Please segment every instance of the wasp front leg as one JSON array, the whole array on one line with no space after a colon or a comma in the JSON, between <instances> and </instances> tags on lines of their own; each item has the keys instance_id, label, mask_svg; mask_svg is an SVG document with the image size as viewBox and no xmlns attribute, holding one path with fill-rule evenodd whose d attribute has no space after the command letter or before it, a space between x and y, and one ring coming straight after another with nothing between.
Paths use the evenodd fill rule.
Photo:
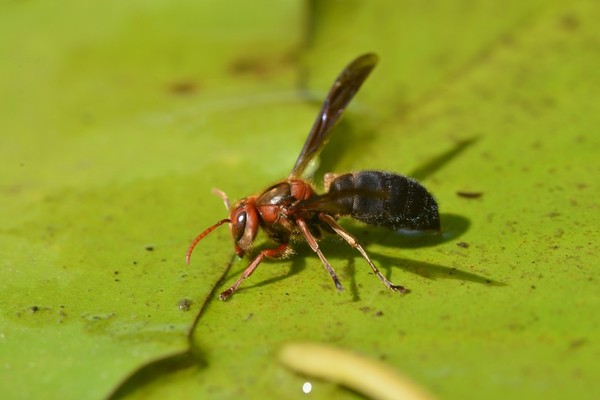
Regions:
<instances>
[{"instance_id":1,"label":"wasp front leg","mask_svg":"<svg viewBox=\"0 0 600 400\"><path fill-rule=\"evenodd\" d=\"M288 249L288 243L284 243L273 249L267 249L260 252L260 253L243 272L233 285L219 295L219 299L225 301L235 292L242 282L252 274L265 257L272 258L278 258L284 256Z\"/></svg>"}]
</instances>

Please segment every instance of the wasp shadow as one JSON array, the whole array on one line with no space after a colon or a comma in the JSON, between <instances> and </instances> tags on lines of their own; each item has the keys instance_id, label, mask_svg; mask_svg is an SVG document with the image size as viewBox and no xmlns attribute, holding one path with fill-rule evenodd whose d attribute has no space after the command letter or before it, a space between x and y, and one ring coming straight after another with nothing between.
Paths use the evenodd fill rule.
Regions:
<instances>
[{"instance_id":1,"label":"wasp shadow","mask_svg":"<svg viewBox=\"0 0 600 400\"><path fill-rule=\"evenodd\" d=\"M246 279L235 292L237 294L246 290L263 287L289 278L295 276L305 269L306 265L306 257L314 254L306 244L301 244L303 245L294 246L294 253L289 260L292 261L287 272L279 276L260 280L260 270L266 268L278 267L277 264L284 265L288 265L288 259L264 259L251 276ZM241 269L232 272L228 278L240 276L247 266L251 262L252 258L242 259L246 261ZM259 251L258 251L252 253L255 258Z\"/></svg>"},{"instance_id":2,"label":"wasp shadow","mask_svg":"<svg viewBox=\"0 0 600 400\"><path fill-rule=\"evenodd\" d=\"M400 249L414 249L433 246L457 240L461 235L469 229L470 221L465 217L455 214L441 214L443 232L414 232L392 231L387 229L366 227L353 221L343 224L355 237L378 267L386 272L388 279L392 268L399 268L403 270L432 280L441 279L453 279L483 284L490 286L505 286L503 282L496 281L488 277L461 270L458 268L401 257L395 257L376 253L366 249L372 244ZM358 254L352 256L347 253L356 251L346 246L346 250L339 246L328 253L331 258L348 258L347 270L352 277L354 274L356 257L363 258ZM358 300L358 295L354 292L354 298Z\"/></svg>"},{"instance_id":3,"label":"wasp shadow","mask_svg":"<svg viewBox=\"0 0 600 400\"><path fill-rule=\"evenodd\" d=\"M365 124L352 124L345 120L341 120L336 127L337 134L332 134L328 144L324 149L319 159L319 166L317 170L317 175L320 176L328 172L334 171L339 162L341 155L356 149L362 149L369 148L369 142L375 135L375 128L368 129L363 129ZM420 180L424 180L442 168L454 159L458 157L465 151L479 140L478 136L457 141L448 149L417 168L404 175Z\"/></svg>"},{"instance_id":4,"label":"wasp shadow","mask_svg":"<svg viewBox=\"0 0 600 400\"><path fill-rule=\"evenodd\" d=\"M434 246L455 240L461 236L469 227L469 220L459 215L451 214L441 214L442 225L447 227L442 233L422 232L412 233L398 232L383 228L375 228L350 220L343 221L342 225L353 235L363 247L368 248L370 244L376 244L387 247L402 249L413 249ZM409 272L431 279L441 278L462 280L488 284L495 282L487 277L480 276L451 267L408 259L401 257L393 257L367 252L385 270L389 272L392 266L397 266ZM344 272L346 276L350 277L353 296L357 298L356 290L357 284L354 278L355 272L355 259L359 254L339 238L335 240L331 240L335 235L328 235L321 242L321 248L327 258L331 260L347 259ZM238 292L248 289L261 287L295 276L305 269L307 257L317 257L306 243L298 242L293 245L295 253L291 258L292 262L287 273L280 276L262 280L255 283L243 285L239 288ZM263 268L269 265L274 266L282 260L265 260L260 264ZM240 275L251 258L238 269L230 274L234 276ZM264 247L269 245L262 245L253 252L253 257ZM339 263L332 262L334 269L340 269Z\"/></svg>"},{"instance_id":5,"label":"wasp shadow","mask_svg":"<svg viewBox=\"0 0 600 400\"><path fill-rule=\"evenodd\" d=\"M407 272L415 274L427 279L433 280L442 279L451 279L482 284L490 286L506 286L505 283L491 279L485 276L473 273L456 268L412 259L392 257L376 253L370 253L371 258L375 260L382 270L386 270L388 277L392 267L401 269Z\"/></svg>"},{"instance_id":6,"label":"wasp shadow","mask_svg":"<svg viewBox=\"0 0 600 400\"><path fill-rule=\"evenodd\" d=\"M372 252L368 254L376 264L384 276L389 280L392 268L398 268L406 272L414 274L430 280L449 279L471 282L488 286L501 287L506 285L505 283L491 279L489 277L462 270L458 268L400 257L392 257ZM360 296L355 285L353 287L353 301L360 301ZM347 263L353 268L355 256ZM410 293L410 288L408 288L406 293Z\"/></svg>"},{"instance_id":7,"label":"wasp shadow","mask_svg":"<svg viewBox=\"0 0 600 400\"><path fill-rule=\"evenodd\" d=\"M400 249L414 249L434 246L456 240L469 228L470 224L469 220L459 215L446 213L441 215L442 226L445 227L442 233L432 232L398 232L383 228L375 228L350 220L344 220L342 224L358 241L366 250L371 244ZM399 268L403 270L432 280L441 279L455 279L493 286L504 286L505 284L480 275L443 265L420 261L403 257L395 257L380 254L367 250L368 254L381 269L389 276L392 268ZM349 285L354 301L359 301L358 285L355 279L356 258L363 258L340 238L333 240L336 236L328 235L321 242L321 249L332 264L333 268L339 272L343 267L344 275L350 279ZM291 257L292 262L287 273L280 276L263 280L247 285L242 285L238 291L261 287L283 280L298 274L306 268L306 257L317 257L306 243L299 242L294 244L295 254ZM281 264L281 260L264 260L265 265ZM232 274L241 274L245 267L245 266ZM346 260L345 265L341 265L337 260ZM256 253L261 250L257 248Z\"/></svg>"},{"instance_id":8,"label":"wasp shadow","mask_svg":"<svg viewBox=\"0 0 600 400\"><path fill-rule=\"evenodd\" d=\"M365 247L370 244L374 243L388 247L405 248L412 249L410 248L432 247L447 242L455 240L464 234L470 228L470 221L466 218L458 214L442 213L440 216L442 232L428 231L422 231L400 230L395 231L385 228L373 227L351 220L342 220L341 225L351 233Z\"/></svg>"},{"instance_id":9,"label":"wasp shadow","mask_svg":"<svg viewBox=\"0 0 600 400\"><path fill-rule=\"evenodd\" d=\"M477 136L472 138L465 139L456 142L453 147L433 158L428 162L409 173L408 176L412 177L418 180L424 180L458 156L480 139Z\"/></svg>"}]
</instances>

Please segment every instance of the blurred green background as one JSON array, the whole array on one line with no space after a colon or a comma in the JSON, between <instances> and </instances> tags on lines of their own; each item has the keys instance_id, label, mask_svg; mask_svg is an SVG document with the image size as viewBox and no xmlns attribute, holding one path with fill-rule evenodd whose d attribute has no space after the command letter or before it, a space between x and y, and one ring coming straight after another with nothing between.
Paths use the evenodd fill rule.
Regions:
<instances>
[{"instance_id":1,"label":"blurred green background","mask_svg":"<svg viewBox=\"0 0 600 400\"><path fill-rule=\"evenodd\" d=\"M0 3L0 369L0 392L3 398L300 398L306 378L284 369L275 358L282 343L308 339L341 347L386 362L440 398L592 399L600 396L598 261L600 112L600 4L595 1L385 1L202 1L56 2L32 0ZM250 195L285 177L293 165L323 99L338 72L354 57L369 50L379 54L380 62L359 93L322 156L315 183L318 187L323 173L379 168L406 174L421 180L439 201L444 233L440 238L408 237L345 220L341 223L359 239L385 275L413 291L404 296L386 290L358 254L337 239L323 240L322 247L347 289L338 294L320 263L304 243L289 260L265 262L226 304L215 296L234 281L249 261L236 259L228 270L233 248L225 227L201 242L189 267L183 262L186 248L194 235L228 214L210 188L219 187L233 199ZM330 382L313 380L312 398L345 399L360 395ZM466 198L457 192L480 193L480 198ZM180 306L185 299L192 301L189 311ZM261 237L258 248L270 245Z\"/></svg>"}]
</instances>

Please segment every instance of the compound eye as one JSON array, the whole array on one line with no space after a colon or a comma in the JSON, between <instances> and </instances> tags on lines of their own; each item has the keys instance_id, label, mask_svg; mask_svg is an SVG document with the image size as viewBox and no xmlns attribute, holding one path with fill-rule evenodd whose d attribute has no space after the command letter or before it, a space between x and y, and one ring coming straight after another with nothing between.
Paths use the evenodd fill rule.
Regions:
<instances>
[{"instance_id":1,"label":"compound eye","mask_svg":"<svg viewBox=\"0 0 600 400\"><path fill-rule=\"evenodd\" d=\"M247 213L244 211L238 213L233 222L232 226L233 236L236 243L239 242L241 238L242 238L245 231L246 224L247 218Z\"/></svg>"}]
</instances>

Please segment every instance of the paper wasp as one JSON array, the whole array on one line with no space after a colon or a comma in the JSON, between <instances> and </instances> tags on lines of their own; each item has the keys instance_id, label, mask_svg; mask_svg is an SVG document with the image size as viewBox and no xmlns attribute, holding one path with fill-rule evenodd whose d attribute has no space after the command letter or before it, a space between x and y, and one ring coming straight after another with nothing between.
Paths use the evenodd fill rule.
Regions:
<instances>
[{"instance_id":1,"label":"paper wasp","mask_svg":"<svg viewBox=\"0 0 600 400\"><path fill-rule=\"evenodd\" d=\"M219 296L222 301L228 299L245 279L249 277L265 258L283 258L291 253L290 243L293 238L303 237L313 251L317 254L339 291L343 288L334 270L319 248L318 240L323 232L337 234L352 247L358 250L380 280L391 290L405 292L405 287L394 284L384 277L355 238L337 223L338 217L349 216L368 225L388 227L392 229L425 230L440 230L438 207L434 198L419 182L407 177L387 171L360 171L341 175L325 174L325 194L317 194L313 186L302 177L310 162L321 150L331 135L333 128L348 104L377 63L378 57L374 54L365 54L352 61L338 76L330 90L314 123L302 150L287 179L268 188L260 194L243 198L231 208L227 196L221 192L217 192L224 200L230 215L200 233L191 243L186 255L187 264L197 243L219 226L228 223L237 255L242 258L250 249L259 230L264 230L276 247L262 250L243 272L236 282Z\"/></svg>"}]
</instances>

